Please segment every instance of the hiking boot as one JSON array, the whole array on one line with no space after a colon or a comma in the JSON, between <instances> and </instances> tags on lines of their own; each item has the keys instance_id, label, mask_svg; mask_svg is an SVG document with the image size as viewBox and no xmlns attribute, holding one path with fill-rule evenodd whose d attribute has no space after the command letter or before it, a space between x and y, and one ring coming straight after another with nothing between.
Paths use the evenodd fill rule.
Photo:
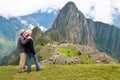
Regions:
<instances>
[{"instance_id":1,"label":"hiking boot","mask_svg":"<svg viewBox=\"0 0 120 80\"><path fill-rule=\"evenodd\" d=\"M36 71L38 71L36 72L40 71L44 69L37 69Z\"/></svg>"},{"instance_id":2,"label":"hiking boot","mask_svg":"<svg viewBox=\"0 0 120 80\"><path fill-rule=\"evenodd\" d=\"M26 70L26 66L24 66L23 69Z\"/></svg>"},{"instance_id":3,"label":"hiking boot","mask_svg":"<svg viewBox=\"0 0 120 80\"><path fill-rule=\"evenodd\" d=\"M27 71L27 73L30 73L32 71Z\"/></svg>"},{"instance_id":4,"label":"hiking boot","mask_svg":"<svg viewBox=\"0 0 120 80\"><path fill-rule=\"evenodd\" d=\"M19 70L18 73L23 73L24 71L23 70Z\"/></svg>"}]
</instances>

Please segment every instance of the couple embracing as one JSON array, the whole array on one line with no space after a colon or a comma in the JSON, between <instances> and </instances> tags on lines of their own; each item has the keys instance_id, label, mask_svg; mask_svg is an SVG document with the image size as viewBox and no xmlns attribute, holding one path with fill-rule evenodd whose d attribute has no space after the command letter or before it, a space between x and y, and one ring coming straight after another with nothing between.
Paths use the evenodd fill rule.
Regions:
<instances>
[{"instance_id":1,"label":"couple embracing","mask_svg":"<svg viewBox=\"0 0 120 80\"><path fill-rule=\"evenodd\" d=\"M26 56L27 54L27 72L31 72L32 68L31 70L31 65L32 61L31 63L31 58L33 58L36 66L36 71L40 71L41 69L39 64L38 59L36 55L36 53L34 49L34 45L32 37L32 33L31 35L32 31L28 30L26 32L23 28L21 31L20 29L20 35L18 39L17 46L17 50L19 54L20 52L20 57L19 68L19 72L25 72L25 67L26 69L25 64Z\"/></svg>"}]
</instances>

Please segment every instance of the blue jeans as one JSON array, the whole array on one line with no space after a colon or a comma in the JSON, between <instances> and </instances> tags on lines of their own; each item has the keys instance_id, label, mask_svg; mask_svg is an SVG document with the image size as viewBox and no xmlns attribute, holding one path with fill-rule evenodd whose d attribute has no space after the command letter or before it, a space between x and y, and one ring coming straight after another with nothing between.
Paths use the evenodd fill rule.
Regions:
<instances>
[{"instance_id":1,"label":"blue jeans","mask_svg":"<svg viewBox=\"0 0 120 80\"><path fill-rule=\"evenodd\" d=\"M27 59L28 71L29 73L31 70L31 58L33 58L36 66L36 70L40 70L40 67L37 56L31 53L27 53Z\"/></svg>"}]
</instances>

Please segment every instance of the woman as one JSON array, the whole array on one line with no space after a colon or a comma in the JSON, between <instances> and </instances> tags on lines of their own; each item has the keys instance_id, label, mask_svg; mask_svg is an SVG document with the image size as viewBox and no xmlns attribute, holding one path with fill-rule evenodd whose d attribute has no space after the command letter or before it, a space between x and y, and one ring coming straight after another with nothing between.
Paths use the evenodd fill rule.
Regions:
<instances>
[{"instance_id":1,"label":"woman","mask_svg":"<svg viewBox=\"0 0 120 80\"><path fill-rule=\"evenodd\" d=\"M33 58L36 65L36 71L40 71L40 67L37 56L36 57L36 53L34 49L34 45L33 40L31 36L32 36L31 33L33 32L29 31L25 31L27 32L25 33L28 40L28 41L25 45L25 51L27 55L27 62L28 68L28 72L31 72L32 68L31 70L31 58Z\"/></svg>"}]
</instances>

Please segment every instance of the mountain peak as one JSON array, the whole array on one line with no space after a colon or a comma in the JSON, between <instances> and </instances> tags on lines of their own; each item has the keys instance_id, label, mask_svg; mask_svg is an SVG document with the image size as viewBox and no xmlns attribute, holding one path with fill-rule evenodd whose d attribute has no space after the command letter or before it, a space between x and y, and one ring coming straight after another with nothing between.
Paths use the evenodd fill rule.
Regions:
<instances>
[{"instance_id":1,"label":"mountain peak","mask_svg":"<svg viewBox=\"0 0 120 80\"><path fill-rule=\"evenodd\" d=\"M78 11L78 10L74 2L69 2L62 8L65 8L69 10L71 10Z\"/></svg>"},{"instance_id":2,"label":"mountain peak","mask_svg":"<svg viewBox=\"0 0 120 80\"><path fill-rule=\"evenodd\" d=\"M68 6L76 7L75 3L73 2L69 2L65 5Z\"/></svg>"}]
</instances>

